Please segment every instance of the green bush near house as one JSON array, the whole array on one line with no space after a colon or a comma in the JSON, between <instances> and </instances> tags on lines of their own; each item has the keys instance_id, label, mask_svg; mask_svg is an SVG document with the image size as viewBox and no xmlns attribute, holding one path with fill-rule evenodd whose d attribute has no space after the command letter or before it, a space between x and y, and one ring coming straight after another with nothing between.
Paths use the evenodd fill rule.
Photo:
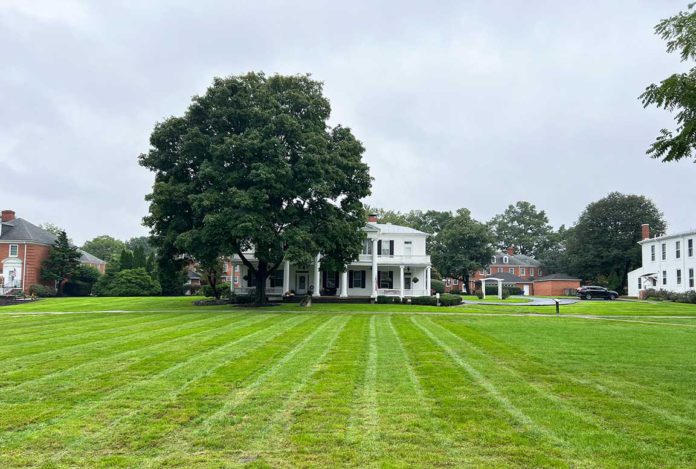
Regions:
<instances>
[{"instance_id":1,"label":"green bush near house","mask_svg":"<svg viewBox=\"0 0 696 469\"><path fill-rule=\"evenodd\" d=\"M54 297L58 294L55 288L39 284L35 284L30 286L29 291L29 295L43 298Z\"/></svg>"},{"instance_id":2,"label":"green bush near house","mask_svg":"<svg viewBox=\"0 0 696 469\"><path fill-rule=\"evenodd\" d=\"M679 293L665 290L658 290L650 289L646 290L645 299L648 299L662 301L671 301L681 303L696 304L696 291L691 291L683 293Z\"/></svg>"},{"instance_id":3,"label":"green bush near house","mask_svg":"<svg viewBox=\"0 0 696 469\"><path fill-rule=\"evenodd\" d=\"M218 292L220 292L221 298L229 298L231 295L230 282L223 282L217 285ZM211 286L207 284L201 286L200 291L205 297L214 297L213 292Z\"/></svg>"},{"instance_id":4,"label":"green bush near house","mask_svg":"<svg viewBox=\"0 0 696 469\"><path fill-rule=\"evenodd\" d=\"M418 305L437 306L437 298L434 296L419 296L417 297L412 297L411 300L411 304L414 305Z\"/></svg>"},{"instance_id":5,"label":"green bush near house","mask_svg":"<svg viewBox=\"0 0 696 469\"><path fill-rule=\"evenodd\" d=\"M123 270L119 272L105 275L100 278L94 286L93 293L98 296L153 296L160 295L162 291L159 282L151 277L144 268L131 269Z\"/></svg>"},{"instance_id":6,"label":"green bush near house","mask_svg":"<svg viewBox=\"0 0 696 469\"><path fill-rule=\"evenodd\" d=\"M445 284L442 280L431 279L431 289L436 293L441 293L441 294L445 292Z\"/></svg>"},{"instance_id":7,"label":"green bush near house","mask_svg":"<svg viewBox=\"0 0 696 469\"><path fill-rule=\"evenodd\" d=\"M440 295L440 305L443 306L454 306L462 303L462 297L458 295L450 294L445 293L445 294Z\"/></svg>"}]
</instances>

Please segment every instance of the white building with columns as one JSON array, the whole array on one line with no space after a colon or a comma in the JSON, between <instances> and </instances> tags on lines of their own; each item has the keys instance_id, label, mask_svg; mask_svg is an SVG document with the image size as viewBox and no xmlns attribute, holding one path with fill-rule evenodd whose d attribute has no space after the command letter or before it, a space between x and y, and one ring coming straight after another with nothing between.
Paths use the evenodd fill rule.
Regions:
<instances>
[{"instance_id":1,"label":"white building with columns","mask_svg":"<svg viewBox=\"0 0 696 469\"><path fill-rule=\"evenodd\" d=\"M643 225L642 234L642 239L639 243L642 249L642 267L628 273L628 296L639 296L640 292L648 289L665 290L681 293L696 290L696 230L650 238L649 225Z\"/></svg>"},{"instance_id":2,"label":"white building with columns","mask_svg":"<svg viewBox=\"0 0 696 469\"><path fill-rule=\"evenodd\" d=\"M299 266L287 261L282 262L282 268L270 274L266 288L268 296L281 296L291 291L296 295L306 295L311 291L314 296L326 296L374 298L380 295L406 297L430 295L430 278L431 264L430 257L426 252L426 233L408 227L378 223L376 217L371 216L369 221L363 229L366 235L360 256L342 272L330 272L322 269L319 259L310 266ZM236 254L231 260L232 274L231 289L238 294L250 294L255 288L255 279ZM243 253L247 259L255 263L253 253Z\"/></svg>"}]
</instances>

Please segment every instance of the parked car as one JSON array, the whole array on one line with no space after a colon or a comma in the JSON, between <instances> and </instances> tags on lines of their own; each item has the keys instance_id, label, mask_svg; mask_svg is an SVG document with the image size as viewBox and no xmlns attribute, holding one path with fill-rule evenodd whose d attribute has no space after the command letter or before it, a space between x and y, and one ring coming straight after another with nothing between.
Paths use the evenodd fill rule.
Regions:
<instances>
[{"instance_id":1,"label":"parked car","mask_svg":"<svg viewBox=\"0 0 696 469\"><path fill-rule=\"evenodd\" d=\"M577 289L577 296L581 299L588 300L597 299L601 299L614 300L618 298L619 294L615 291L609 290L606 288L599 286L585 286Z\"/></svg>"}]
</instances>

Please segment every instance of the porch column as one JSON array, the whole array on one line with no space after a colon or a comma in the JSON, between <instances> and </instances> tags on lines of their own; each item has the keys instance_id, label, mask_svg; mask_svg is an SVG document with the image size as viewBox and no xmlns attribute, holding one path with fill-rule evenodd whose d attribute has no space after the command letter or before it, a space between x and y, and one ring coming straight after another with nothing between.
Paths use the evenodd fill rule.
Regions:
<instances>
[{"instance_id":1,"label":"porch column","mask_svg":"<svg viewBox=\"0 0 696 469\"><path fill-rule=\"evenodd\" d=\"M320 296L320 254L317 254L315 261L314 268L314 290L312 296L316 297Z\"/></svg>"},{"instance_id":2,"label":"porch column","mask_svg":"<svg viewBox=\"0 0 696 469\"><path fill-rule=\"evenodd\" d=\"M340 284L340 297L344 297L342 298L348 297L348 270L347 267L345 271L341 273Z\"/></svg>"},{"instance_id":3,"label":"porch column","mask_svg":"<svg viewBox=\"0 0 696 469\"><path fill-rule=\"evenodd\" d=\"M291 289L290 288L290 262L286 260L285 262L284 260L283 273L283 294Z\"/></svg>"},{"instance_id":4,"label":"porch column","mask_svg":"<svg viewBox=\"0 0 696 469\"><path fill-rule=\"evenodd\" d=\"M230 263L231 267L230 286L231 293L234 294L235 288L235 264L233 260L231 260Z\"/></svg>"},{"instance_id":5,"label":"porch column","mask_svg":"<svg viewBox=\"0 0 696 469\"><path fill-rule=\"evenodd\" d=\"M486 279L482 279L481 282L482 295L482 299L485 299L486 297Z\"/></svg>"},{"instance_id":6,"label":"porch column","mask_svg":"<svg viewBox=\"0 0 696 469\"><path fill-rule=\"evenodd\" d=\"M372 272L371 293L371 297L375 298L377 295L378 266L378 255L377 251L378 241L375 237L372 241Z\"/></svg>"},{"instance_id":7,"label":"porch column","mask_svg":"<svg viewBox=\"0 0 696 469\"><path fill-rule=\"evenodd\" d=\"M425 293L426 297L431 295L431 268L429 265L425 270L425 280L424 278Z\"/></svg>"},{"instance_id":8,"label":"porch column","mask_svg":"<svg viewBox=\"0 0 696 469\"><path fill-rule=\"evenodd\" d=\"M402 264L400 267L400 298L403 299L404 295L404 286L405 280L404 271L404 267Z\"/></svg>"}]
</instances>

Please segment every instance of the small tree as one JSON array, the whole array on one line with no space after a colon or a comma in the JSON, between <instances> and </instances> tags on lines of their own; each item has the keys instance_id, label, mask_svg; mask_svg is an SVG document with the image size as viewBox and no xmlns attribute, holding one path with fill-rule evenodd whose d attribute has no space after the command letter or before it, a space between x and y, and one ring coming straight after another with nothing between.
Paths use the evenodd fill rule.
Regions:
<instances>
[{"instance_id":1,"label":"small tree","mask_svg":"<svg viewBox=\"0 0 696 469\"><path fill-rule=\"evenodd\" d=\"M51 248L48 257L42 264L41 277L47 280L51 280L55 282L58 295L62 295L64 283L72 277L77 272L80 265L80 260L81 255L77 248L70 245L65 231L60 231L54 244Z\"/></svg>"},{"instance_id":2,"label":"small tree","mask_svg":"<svg viewBox=\"0 0 696 469\"><path fill-rule=\"evenodd\" d=\"M126 245L121 241L107 235L100 235L84 243L81 249L103 260L108 263L117 258Z\"/></svg>"},{"instance_id":3,"label":"small tree","mask_svg":"<svg viewBox=\"0 0 696 469\"><path fill-rule=\"evenodd\" d=\"M462 208L457 211L456 216L451 219L437 236L434 244L433 257L433 263L440 273L456 278L464 278L465 285L469 285L470 274L488 264L494 251L492 246L494 241L493 235L486 225L471 218L470 210Z\"/></svg>"},{"instance_id":4,"label":"small tree","mask_svg":"<svg viewBox=\"0 0 696 469\"><path fill-rule=\"evenodd\" d=\"M119 266L121 270L129 270L134 268L134 257L131 251L124 247L121 252L119 259Z\"/></svg>"}]
</instances>

